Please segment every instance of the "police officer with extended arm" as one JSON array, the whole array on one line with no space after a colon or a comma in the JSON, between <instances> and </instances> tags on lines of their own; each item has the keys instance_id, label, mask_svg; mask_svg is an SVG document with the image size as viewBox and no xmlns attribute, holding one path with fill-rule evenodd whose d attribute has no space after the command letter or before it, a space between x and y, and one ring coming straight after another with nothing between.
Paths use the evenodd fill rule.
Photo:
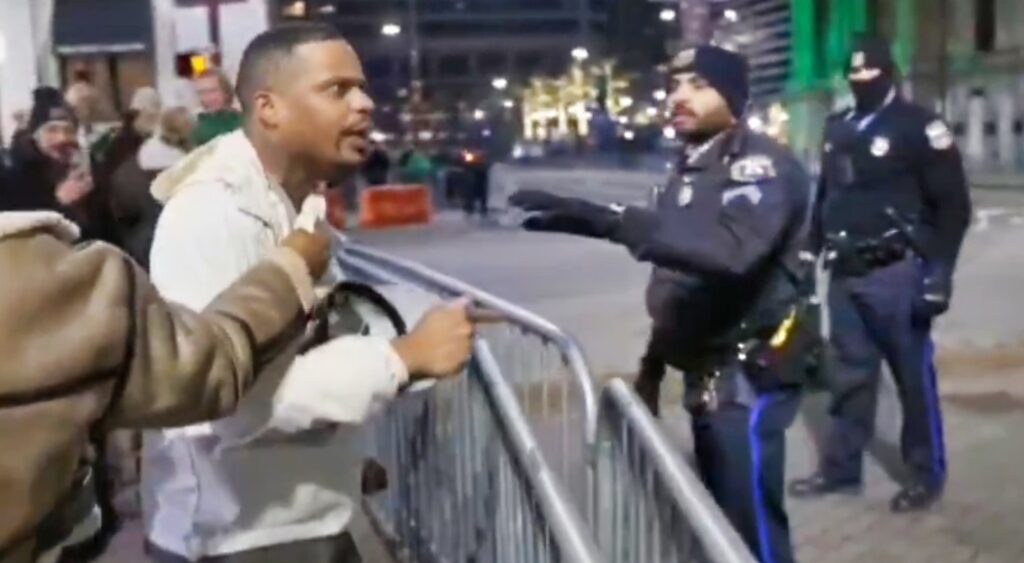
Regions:
<instances>
[{"instance_id":1,"label":"police officer with extended arm","mask_svg":"<svg viewBox=\"0 0 1024 563\"><path fill-rule=\"evenodd\" d=\"M947 126L932 113L901 98L894 80L895 68L887 45L878 38L860 38L851 55L848 79L857 107L830 117L825 130L822 176L816 201L812 243L834 257L829 304L832 323L831 334L838 364L831 382L833 420L816 475L791 483L791 493L800 496L816 496L836 492L858 492L862 485L862 453L873 432L881 359L885 359L896 381L903 410L902 452L912 478L891 501L892 511L903 512L928 508L941 494L947 476L931 334L932 319L948 309L955 263L970 217L970 202L962 160Z\"/></svg>"},{"instance_id":2,"label":"police officer with extended arm","mask_svg":"<svg viewBox=\"0 0 1024 563\"><path fill-rule=\"evenodd\" d=\"M641 369L639 385L649 405L656 407L658 386L666 363L684 371L700 474L717 502L759 559L778 563L794 561L784 503L784 432L794 419L799 401L799 387L769 364L751 361L774 331L794 291L793 277L803 236L811 183L791 153L770 139L749 130L741 121L748 98L747 63L741 56L713 46L682 51L672 62L673 91L669 99L673 125L686 141L686 149L666 188L660 191L654 209L603 205L529 190L512 195L511 204L536 213L524 222L526 229L570 233L606 239L626 246L636 259L655 264L647 295L648 310L653 320L651 343Z\"/></svg>"}]
</instances>

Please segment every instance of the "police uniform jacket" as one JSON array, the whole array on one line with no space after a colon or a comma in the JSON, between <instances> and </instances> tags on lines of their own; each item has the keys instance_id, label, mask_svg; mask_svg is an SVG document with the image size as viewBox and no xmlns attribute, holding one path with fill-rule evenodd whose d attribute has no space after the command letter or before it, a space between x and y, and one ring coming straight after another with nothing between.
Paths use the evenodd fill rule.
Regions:
<instances>
[{"instance_id":1,"label":"police uniform jacket","mask_svg":"<svg viewBox=\"0 0 1024 563\"><path fill-rule=\"evenodd\" d=\"M794 268L804 237L811 182L793 154L770 138L738 125L689 155L658 194L654 209L626 208L617 238L639 259L655 264L647 292L647 307L654 324L654 340L668 362L678 365L721 346L724 339L773 292L783 266Z\"/></svg>"},{"instance_id":2,"label":"police uniform jacket","mask_svg":"<svg viewBox=\"0 0 1024 563\"><path fill-rule=\"evenodd\" d=\"M828 236L845 232L854 243L879 237L894 228L893 221L885 213L889 206L914 223L918 239L929 261L949 271L954 265L971 216L971 207L962 160L948 126L931 112L894 94L875 114L859 115L850 110L832 115L826 125L822 155L822 174L819 182L812 239L814 245L820 249Z\"/></svg>"}]
</instances>

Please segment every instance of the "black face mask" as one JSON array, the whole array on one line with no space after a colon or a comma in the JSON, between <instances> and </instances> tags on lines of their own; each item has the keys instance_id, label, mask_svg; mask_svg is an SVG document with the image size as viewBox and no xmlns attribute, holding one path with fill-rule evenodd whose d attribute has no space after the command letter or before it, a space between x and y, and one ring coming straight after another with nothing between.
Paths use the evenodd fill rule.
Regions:
<instances>
[{"instance_id":1,"label":"black face mask","mask_svg":"<svg viewBox=\"0 0 1024 563\"><path fill-rule=\"evenodd\" d=\"M865 113L874 111L880 108L893 87L893 83L891 79L883 75L869 81L849 81L849 85L855 99L856 110L861 113Z\"/></svg>"}]
</instances>

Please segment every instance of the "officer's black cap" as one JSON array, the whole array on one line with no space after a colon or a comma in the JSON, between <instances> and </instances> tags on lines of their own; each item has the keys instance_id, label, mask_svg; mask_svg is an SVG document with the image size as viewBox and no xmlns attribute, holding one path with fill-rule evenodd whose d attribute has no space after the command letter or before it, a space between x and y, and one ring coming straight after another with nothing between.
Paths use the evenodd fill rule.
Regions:
<instances>
[{"instance_id":1,"label":"officer's black cap","mask_svg":"<svg viewBox=\"0 0 1024 563\"><path fill-rule=\"evenodd\" d=\"M745 111L749 98L749 70L747 60L741 55L716 46L705 45L682 50L674 57L669 66L669 73L673 75L683 73L695 73L703 78L722 95L728 105L733 116L737 118L741 117Z\"/></svg>"},{"instance_id":2,"label":"officer's black cap","mask_svg":"<svg viewBox=\"0 0 1024 563\"><path fill-rule=\"evenodd\" d=\"M892 77L895 72L895 65L889 45L885 40L879 37L870 35L862 35L855 38L846 67L847 74L864 68L880 70L884 76Z\"/></svg>"}]
</instances>

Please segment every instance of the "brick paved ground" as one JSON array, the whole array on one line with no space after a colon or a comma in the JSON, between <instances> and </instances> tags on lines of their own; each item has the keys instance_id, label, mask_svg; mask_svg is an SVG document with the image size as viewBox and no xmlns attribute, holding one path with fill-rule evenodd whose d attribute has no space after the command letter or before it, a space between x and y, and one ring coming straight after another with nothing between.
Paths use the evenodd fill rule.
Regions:
<instances>
[{"instance_id":1,"label":"brick paved ground","mask_svg":"<svg viewBox=\"0 0 1024 563\"><path fill-rule=\"evenodd\" d=\"M812 500L787 499L799 562L855 563L921 563L1024 562L1024 470L1024 438L1019 431L1024 427L1024 394L1003 394L994 388L992 394L979 391L976 384L970 393L960 394L958 385L953 385L954 392L944 394L945 426L950 477L945 498L928 513L895 516L888 509L889 499L898 491L897 482L902 468L898 461L898 449L886 439L897 430L898 415L891 404L880 410L880 438L866 459L866 485L862 496L835 496ZM788 434L788 477L807 475L816 467L815 441L809 429L821 427L824 405L823 396L805 399L803 414ZM678 406L667 405L663 428L687 452L691 450L688 419ZM1012 387L1021 388L1024 376L1011 376Z\"/></svg>"}]
</instances>

